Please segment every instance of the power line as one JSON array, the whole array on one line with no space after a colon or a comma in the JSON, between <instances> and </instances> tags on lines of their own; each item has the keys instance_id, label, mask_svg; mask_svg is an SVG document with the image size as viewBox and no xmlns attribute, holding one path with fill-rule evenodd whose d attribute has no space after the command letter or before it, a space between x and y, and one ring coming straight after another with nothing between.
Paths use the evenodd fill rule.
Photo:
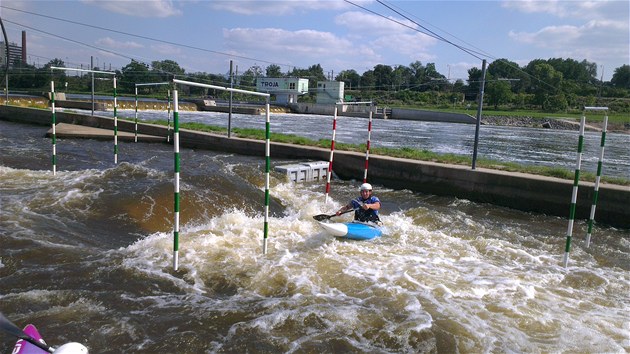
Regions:
<instances>
[{"instance_id":1,"label":"power line","mask_svg":"<svg viewBox=\"0 0 630 354\"><path fill-rule=\"evenodd\" d=\"M79 22L31 12L0 5L1 8L20 12L51 19L64 22L87 27L134 37L157 42L171 45L221 55L229 57L261 62L269 64L274 64L289 67L294 67L294 65L288 64L277 63L260 59L253 58L221 52L199 47L178 43L159 39L141 35L138 35L126 32L111 29L94 25L87 24Z\"/></svg>"},{"instance_id":2,"label":"power line","mask_svg":"<svg viewBox=\"0 0 630 354\"><path fill-rule=\"evenodd\" d=\"M476 50L475 52L481 55L483 55L491 59L496 59L490 54L485 52L481 49L476 47L472 44L467 42L444 30L432 24L425 20L423 20L414 15L409 13L409 12L404 10L397 6L391 4L387 5L382 1L377 1L387 7L398 14L413 22L423 28L427 28L412 20L408 17L403 15L399 12L391 8L394 7L400 10L400 11L408 13L409 15L416 18L421 21L426 23L434 27L452 37L468 45ZM432 30L431 33L435 33Z\"/></svg>"},{"instance_id":3,"label":"power line","mask_svg":"<svg viewBox=\"0 0 630 354\"><path fill-rule=\"evenodd\" d=\"M496 58L486 53L483 53L479 50L473 50L454 43L453 42L434 32L393 8L390 5L386 4L381 0L375 0L380 4L425 30L426 32L421 31L413 27L366 8L356 4L348 0L343 0L346 2L371 13L396 23L444 42L450 44L463 51L480 60L483 60L482 56L488 57L490 59L496 60ZM527 76L539 82L545 86L552 88L555 92L558 88L534 76L517 66L514 66L508 62L504 62L509 66L517 70Z\"/></svg>"},{"instance_id":4,"label":"power line","mask_svg":"<svg viewBox=\"0 0 630 354\"><path fill-rule=\"evenodd\" d=\"M343 0L350 4L387 20L408 28L412 30L426 35L433 38L450 44L478 59L481 60L483 59L476 52L456 44L448 40L423 26L403 15L388 6L377 0L381 4L389 8L393 11L425 30L426 31L422 31L417 28L413 27L401 22L374 11L367 8L354 3L348 0Z\"/></svg>"},{"instance_id":5,"label":"power line","mask_svg":"<svg viewBox=\"0 0 630 354\"><path fill-rule=\"evenodd\" d=\"M129 56L109 50L105 49L89 44L85 43L65 37L48 32L29 26L5 19L6 22L14 24L18 26L22 27L51 36L70 42L77 44L95 49L101 51L107 52L114 55L133 60L136 60Z\"/></svg>"}]
</instances>

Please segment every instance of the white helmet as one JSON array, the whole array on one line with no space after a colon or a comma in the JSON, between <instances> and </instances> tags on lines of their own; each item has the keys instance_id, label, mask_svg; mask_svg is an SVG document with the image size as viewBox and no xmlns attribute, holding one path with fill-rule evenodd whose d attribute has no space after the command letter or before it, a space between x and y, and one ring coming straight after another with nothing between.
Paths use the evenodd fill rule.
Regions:
<instances>
[{"instance_id":1,"label":"white helmet","mask_svg":"<svg viewBox=\"0 0 630 354\"><path fill-rule=\"evenodd\" d=\"M62 345L54 351L54 353L61 354L88 354L88 349L83 345L79 343L73 342Z\"/></svg>"},{"instance_id":2,"label":"white helmet","mask_svg":"<svg viewBox=\"0 0 630 354\"><path fill-rule=\"evenodd\" d=\"M360 191L367 190L372 191L372 185L368 183L363 183L360 187Z\"/></svg>"}]
</instances>

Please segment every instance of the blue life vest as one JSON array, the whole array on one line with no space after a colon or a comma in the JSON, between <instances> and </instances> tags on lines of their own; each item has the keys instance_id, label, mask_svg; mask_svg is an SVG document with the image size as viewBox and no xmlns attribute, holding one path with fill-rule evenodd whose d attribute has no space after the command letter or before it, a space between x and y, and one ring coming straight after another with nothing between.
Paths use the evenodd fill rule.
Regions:
<instances>
[{"instance_id":1,"label":"blue life vest","mask_svg":"<svg viewBox=\"0 0 630 354\"><path fill-rule=\"evenodd\" d=\"M352 206L355 211L354 220L362 222L375 222L375 223L380 221L378 214L378 210L370 209L366 210L362 209L362 204L369 204L380 203L379 197L374 196L370 196L369 198L363 199L359 197L351 201Z\"/></svg>"}]
</instances>

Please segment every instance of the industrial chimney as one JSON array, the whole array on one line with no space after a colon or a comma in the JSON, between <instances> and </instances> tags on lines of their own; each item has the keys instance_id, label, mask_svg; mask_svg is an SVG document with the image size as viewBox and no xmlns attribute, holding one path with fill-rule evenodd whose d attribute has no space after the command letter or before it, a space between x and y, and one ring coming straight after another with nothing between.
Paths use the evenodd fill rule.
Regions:
<instances>
[{"instance_id":1,"label":"industrial chimney","mask_svg":"<svg viewBox=\"0 0 630 354\"><path fill-rule=\"evenodd\" d=\"M26 43L26 31L22 31L22 54L21 52L22 58L22 62L23 64L27 64L27 60Z\"/></svg>"}]
</instances>

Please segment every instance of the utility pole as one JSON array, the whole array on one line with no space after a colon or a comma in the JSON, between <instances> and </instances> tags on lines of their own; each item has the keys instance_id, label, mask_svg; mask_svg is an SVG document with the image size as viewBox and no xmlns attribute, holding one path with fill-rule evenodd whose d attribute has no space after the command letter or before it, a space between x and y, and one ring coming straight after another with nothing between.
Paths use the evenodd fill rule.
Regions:
<instances>
[{"instance_id":1,"label":"utility pole","mask_svg":"<svg viewBox=\"0 0 630 354\"><path fill-rule=\"evenodd\" d=\"M91 94L92 106L91 115L94 116L95 106L94 86L95 82L94 76L94 72L92 72L91 75L91 88L92 86ZM90 70L94 71L93 59L94 59L92 55L91 58Z\"/></svg>"},{"instance_id":2,"label":"utility pole","mask_svg":"<svg viewBox=\"0 0 630 354\"><path fill-rule=\"evenodd\" d=\"M475 134L473 154L472 163L472 168L474 171L476 167L476 163L478 147L479 134L482 110L484 91L486 71L486 61L487 60L483 59L482 64L482 75L479 92L479 101L477 113L477 117Z\"/></svg>"},{"instance_id":3,"label":"utility pole","mask_svg":"<svg viewBox=\"0 0 630 354\"><path fill-rule=\"evenodd\" d=\"M233 94L232 90L230 90L229 97L229 106L228 127L228 138L231 138L231 128L232 112ZM233 62L234 61L230 60L230 72L229 70L230 88L232 89L233 87Z\"/></svg>"}]
</instances>

